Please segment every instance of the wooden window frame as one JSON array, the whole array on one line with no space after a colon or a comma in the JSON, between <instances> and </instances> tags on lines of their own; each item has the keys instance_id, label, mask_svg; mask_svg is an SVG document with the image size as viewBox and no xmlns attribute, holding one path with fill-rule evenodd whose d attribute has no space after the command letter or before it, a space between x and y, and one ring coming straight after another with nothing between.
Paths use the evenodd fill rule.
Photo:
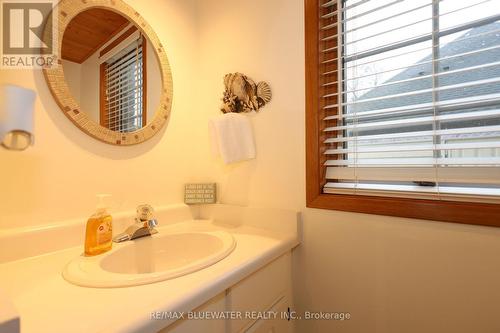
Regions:
<instances>
[{"instance_id":1,"label":"wooden window frame","mask_svg":"<svg viewBox=\"0 0 500 333\"><path fill-rule=\"evenodd\" d=\"M142 42L142 71L143 79L142 88L142 126L143 128L147 126L147 39L143 35ZM106 107L106 78L105 74L106 64L105 62L100 65L100 77L99 81L100 87L99 91L100 125L109 129L109 125L107 121L108 117L108 111ZM133 26L113 42L110 45L100 52L100 57L101 57L110 51L138 29L134 26Z\"/></svg>"},{"instance_id":2,"label":"wooden window frame","mask_svg":"<svg viewBox=\"0 0 500 333\"><path fill-rule=\"evenodd\" d=\"M325 194L321 191L326 182L324 165L325 159L323 142L325 138L323 132L325 124L323 120L324 114L321 104L322 89L320 83L320 46L319 41L320 25L319 12L320 0L304 0L305 10L305 63L306 97L306 197L307 207L314 208L344 211L430 220L468 224L500 227L500 204L433 200L359 195L331 194Z\"/></svg>"}]
</instances>

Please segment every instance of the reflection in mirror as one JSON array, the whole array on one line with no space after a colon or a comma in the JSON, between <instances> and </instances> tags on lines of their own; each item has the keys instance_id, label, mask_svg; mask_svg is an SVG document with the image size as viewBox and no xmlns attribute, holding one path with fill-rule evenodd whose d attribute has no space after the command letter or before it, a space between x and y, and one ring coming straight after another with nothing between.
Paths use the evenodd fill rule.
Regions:
<instances>
[{"instance_id":1,"label":"reflection in mirror","mask_svg":"<svg viewBox=\"0 0 500 333\"><path fill-rule=\"evenodd\" d=\"M123 133L136 131L144 127L153 120L160 101L162 84L160 70L157 58L151 44L135 25L121 15L110 10L99 8L92 8L82 12L73 18L65 30L62 43L62 63L66 82L73 96L80 106L81 110L97 123L113 131Z\"/></svg>"}]
</instances>

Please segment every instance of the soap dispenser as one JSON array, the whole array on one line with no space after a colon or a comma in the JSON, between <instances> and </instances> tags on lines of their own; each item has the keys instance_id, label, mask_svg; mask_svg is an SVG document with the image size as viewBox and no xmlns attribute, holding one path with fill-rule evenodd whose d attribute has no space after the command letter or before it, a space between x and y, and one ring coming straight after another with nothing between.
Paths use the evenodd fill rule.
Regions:
<instances>
[{"instance_id":1,"label":"soap dispenser","mask_svg":"<svg viewBox=\"0 0 500 333\"><path fill-rule=\"evenodd\" d=\"M107 212L107 208L104 201L105 198L110 197L110 195L99 194L101 195L97 195L99 202L95 213L88 219L86 227L85 244L85 256L94 256L109 251L112 246L112 216Z\"/></svg>"}]
</instances>

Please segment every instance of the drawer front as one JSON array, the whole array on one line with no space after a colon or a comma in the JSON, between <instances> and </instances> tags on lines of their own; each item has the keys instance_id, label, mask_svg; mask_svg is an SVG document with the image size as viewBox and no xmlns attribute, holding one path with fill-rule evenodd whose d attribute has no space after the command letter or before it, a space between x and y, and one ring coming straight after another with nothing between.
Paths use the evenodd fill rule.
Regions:
<instances>
[{"instance_id":1,"label":"drawer front","mask_svg":"<svg viewBox=\"0 0 500 333\"><path fill-rule=\"evenodd\" d=\"M233 333L238 332L252 324L253 320L250 318L246 318L245 313L249 311L266 311L279 300L290 293L291 287L291 256L290 253L282 256L248 277L229 289L227 296L227 300L228 310L235 311L239 311L243 314L241 319L227 321L227 332Z\"/></svg>"},{"instance_id":2,"label":"drawer front","mask_svg":"<svg viewBox=\"0 0 500 333\"><path fill-rule=\"evenodd\" d=\"M285 313L290 305L287 298L283 297L270 311L277 313L277 317L273 319L263 320L259 320L254 323L250 328L244 331L246 333L291 333L293 328L292 322L287 320L286 318L282 318L282 314Z\"/></svg>"},{"instance_id":3,"label":"drawer front","mask_svg":"<svg viewBox=\"0 0 500 333\"><path fill-rule=\"evenodd\" d=\"M192 333L196 332L213 333L220 333L225 331L225 320L221 319L205 320L196 320L181 319L157 333ZM198 312L216 313L225 311L225 293L222 293L210 300L193 311Z\"/></svg>"}]
</instances>

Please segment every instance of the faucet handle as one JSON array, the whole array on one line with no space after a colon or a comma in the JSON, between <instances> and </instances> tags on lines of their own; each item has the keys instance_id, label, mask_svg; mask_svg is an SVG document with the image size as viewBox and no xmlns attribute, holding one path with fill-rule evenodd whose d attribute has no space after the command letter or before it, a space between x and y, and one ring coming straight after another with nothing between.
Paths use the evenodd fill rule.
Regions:
<instances>
[{"instance_id":1,"label":"faucet handle","mask_svg":"<svg viewBox=\"0 0 500 333\"><path fill-rule=\"evenodd\" d=\"M150 236L159 232L154 227L158 226L158 222L153 216L154 209L149 205L141 205L137 207L137 216L135 219L135 223L129 226L123 233L116 236L113 239L114 242L122 242L135 239L146 236Z\"/></svg>"},{"instance_id":2,"label":"faucet handle","mask_svg":"<svg viewBox=\"0 0 500 333\"><path fill-rule=\"evenodd\" d=\"M142 221L148 221L153 219L154 210L153 207L147 204L142 204L144 205L139 205L136 210L137 215L137 219L141 220Z\"/></svg>"}]
</instances>

